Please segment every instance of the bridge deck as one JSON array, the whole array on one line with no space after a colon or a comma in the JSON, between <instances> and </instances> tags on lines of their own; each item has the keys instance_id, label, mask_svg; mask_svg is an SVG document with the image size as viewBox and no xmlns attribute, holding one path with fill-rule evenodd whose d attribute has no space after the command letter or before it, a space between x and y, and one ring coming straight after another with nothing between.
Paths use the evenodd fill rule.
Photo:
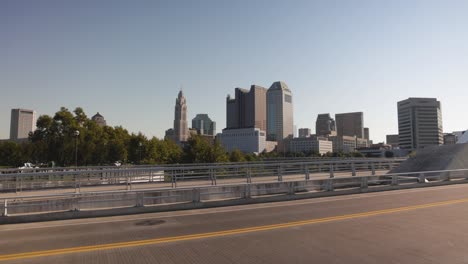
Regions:
<instances>
[{"instance_id":1,"label":"bridge deck","mask_svg":"<svg viewBox=\"0 0 468 264\"><path fill-rule=\"evenodd\" d=\"M298 201L186 211L102 218L0 226L0 237L9 243L1 243L0 258L8 263L467 263L466 247L468 228L468 185L448 186L324 198Z\"/></svg>"}]
</instances>

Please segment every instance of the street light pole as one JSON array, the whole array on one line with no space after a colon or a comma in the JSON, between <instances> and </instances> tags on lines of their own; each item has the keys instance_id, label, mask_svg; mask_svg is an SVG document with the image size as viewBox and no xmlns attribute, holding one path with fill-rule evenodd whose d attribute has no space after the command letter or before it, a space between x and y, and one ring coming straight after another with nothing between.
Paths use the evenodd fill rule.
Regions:
<instances>
[{"instance_id":1,"label":"street light pole","mask_svg":"<svg viewBox=\"0 0 468 264\"><path fill-rule=\"evenodd\" d=\"M75 170L78 166L77 165L77 156L78 152L77 145L78 138L80 134L80 133L77 129L75 132L74 130L75 144Z\"/></svg>"},{"instance_id":2,"label":"street light pole","mask_svg":"<svg viewBox=\"0 0 468 264\"><path fill-rule=\"evenodd\" d=\"M141 149L143 144L141 143L143 142L139 142L138 147L139 145L139 165L141 165L141 155L142 149Z\"/></svg>"}]
</instances>

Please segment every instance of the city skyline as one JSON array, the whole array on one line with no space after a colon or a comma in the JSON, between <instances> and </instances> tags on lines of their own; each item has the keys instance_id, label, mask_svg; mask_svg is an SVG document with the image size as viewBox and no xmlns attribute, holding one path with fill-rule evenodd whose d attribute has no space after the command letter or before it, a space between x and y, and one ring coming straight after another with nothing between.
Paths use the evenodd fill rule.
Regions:
<instances>
[{"instance_id":1,"label":"city skyline","mask_svg":"<svg viewBox=\"0 0 468 264\"><path fill-rule=\"evenodd\" d=\"M188 120L198 113L206 113L219 124L225 124L225 96L236 87L247 87L252 84L267 87L272 81L283 80L294 92L294 126L314 128L317 113L330 113L365 112L365 126L370 128L372 139L376 142L385 141L385 135L398 133L397 102L410 97L436 97L443 105L444 132L467 130L468 124L462 117L464 110L464 99L468 97L468 66L465 27L468 21L465 15L468 3L461 1L416 1L409 3L405 1L348 3L344 2L338 6L325 2L297 2L293 5L272 1L265 5L259 1L253 1L246 10L246 3L215 2L185 3L158 2L135 5L117 1L111 7L108 1L72 3L32 2L3 1L0 5L0 55L3 59L0 63L0 138L8 139L11 109L18 108L34 109L40 115L52 115L62 106L72 109L82 107L89 116L97 112L104 113L108 124L112 126L120 125L132 132L163 138L165 129L173 125L173 98L182 83L188 102ZM286 14L282 19L273 19L278 12Z\"/></svg>"}]
</instances>

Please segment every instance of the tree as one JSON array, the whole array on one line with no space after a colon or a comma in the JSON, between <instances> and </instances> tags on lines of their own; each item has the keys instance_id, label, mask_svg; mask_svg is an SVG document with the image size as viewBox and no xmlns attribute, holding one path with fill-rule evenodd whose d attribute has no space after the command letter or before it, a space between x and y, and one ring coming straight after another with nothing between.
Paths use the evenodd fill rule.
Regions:
<instances>
[{"instance_id":1,"label":"tree","mask_svg":"<svg viewBox=\"0 0 468 264\"><path fill-rule=\"evenodd\" d=\"M21 165L22 165L22 153L20 145L18 143L10 141L8 141L0 143L0 165L4 166L17 167Z\"/></svg>"},{"instance_id":2,"label":"tree","mask_svg":"<svg viewBox=\"0 0 468 264\"><path fill-rule=\"evenodd\" d=\"M242 162L246 161L246 158L245 158L243 153L238 149L234 149L230 154L229 156L229 160L232 162Z\"/></svg>"}]
</instances>

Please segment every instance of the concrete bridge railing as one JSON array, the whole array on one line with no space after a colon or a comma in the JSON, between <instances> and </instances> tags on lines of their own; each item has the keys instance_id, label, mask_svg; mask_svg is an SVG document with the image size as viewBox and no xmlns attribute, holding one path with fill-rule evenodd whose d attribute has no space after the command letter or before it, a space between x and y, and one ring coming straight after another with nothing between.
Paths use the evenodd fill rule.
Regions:
<instances>
[{"instance_id":1,"label":"concrete bridge railing","mask_svg":"<svg viewBox=\"0 0 468 264\"><path fill-rule=\"evenodd\" d=\"M459 183L468 183L468 169L436 171L390 174L378 176L361 176L312 180L305 178L298 181L280 181L257 183L246 183L230 185L203 186L191 188L178 188L97 192L89 192L28 196L20 196L1 198L0 211L4 217L0 217L0 223L10 216L28 215L26 216L45 214L55 212L91 212L111 210L118 210L112 214L124 214L136 208L142 208L172 210L187 208L195 208L199 205L217 201L217 205L230 204L239 204L260 201L271 201L285 199L295 199L345 194L430 186Z\"/></svg>"}]
</instances>

